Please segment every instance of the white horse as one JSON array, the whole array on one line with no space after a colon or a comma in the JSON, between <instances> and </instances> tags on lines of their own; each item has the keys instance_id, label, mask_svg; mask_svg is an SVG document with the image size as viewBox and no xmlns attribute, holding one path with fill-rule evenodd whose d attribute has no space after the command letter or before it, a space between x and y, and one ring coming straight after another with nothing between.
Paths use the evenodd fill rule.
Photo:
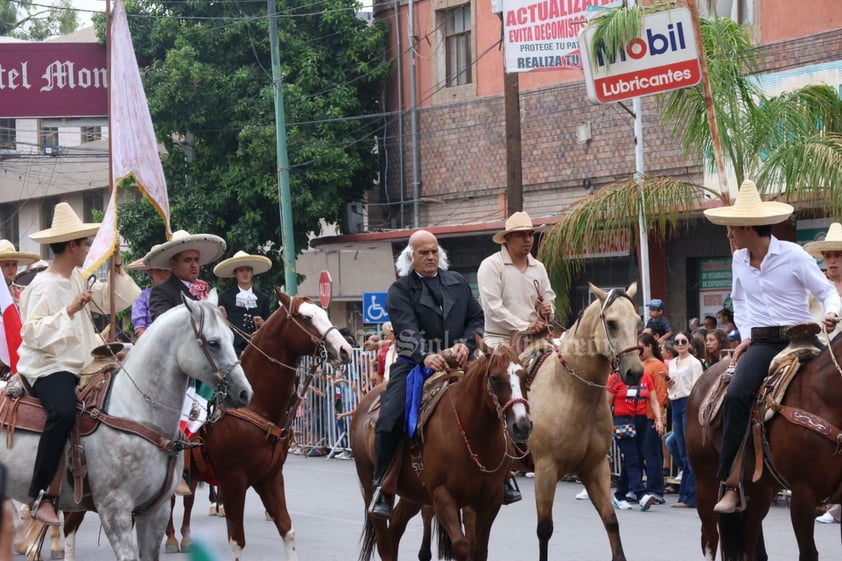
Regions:
<instances>
[{"instance_id":1,"label":"white horse","mask_svg":"<svg viewBox=\"0 0 842 561\"><path fill-rule=\"evenodd\" d=\"M225 405L241 408L249 403L253 392L239 363L233 344L233 334L226 324L214 301L195 302L187 299L183 305L173 308L158 318L130 351L119 372L115 374L110 397L104 406L104 412L111 416L134 421L157 433L165 440L177 441L180 437L178 425L189 378L194 378L224 393ZM63 484L59 507L63 511L96 510L118 561L157 561L169 513L169 501L182 473L183 453L171 453L142 437L101 425L94 433L81 439L87 463L90 492L78 505L73 499L73 485ZM26 501L39 435L31 432L15 431L13 448L0 447L0 461L8 466L7 494L19 500ZM136 528L139 557L132 543L133 516Z\"/></svg>"}]
</instances>

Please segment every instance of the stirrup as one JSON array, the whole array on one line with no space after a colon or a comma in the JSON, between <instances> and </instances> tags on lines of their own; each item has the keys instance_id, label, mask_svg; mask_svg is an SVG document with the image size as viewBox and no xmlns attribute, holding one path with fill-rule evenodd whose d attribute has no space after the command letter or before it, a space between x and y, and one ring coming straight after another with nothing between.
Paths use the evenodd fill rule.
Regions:
<instances>
[{"instance_id":1,"label":"stirrup","mask_svg":"<svg viewBox=\"0 0 842 561\"><path fill-rule=\"evenodd\" d=\"M742 512L745 510L747 502L742 481L740 481L736 487L727 484L727 482L720 482L717 500L720 501L728 490L732 490L737 492L739 500L734 512L737 513Z\"/></svg>"},{"instance_id":2,"label":"stirrup","mask_svg":"<svg viewBox=\"0 0 842 561\"><path fill-rule=\"evenodd\" d=\"M393 498L389 495L382 491L382 487L378 485L375 490L369 506L367 510L369 514L387 519L391 518L392 504Z\"/></svg>"},{"instance_id":3,"label":"stirrup","mask_svg":"<svg viewBox=\"0 0 842 561\"><path fill-rule=\"evenodd\" d=\"M53 526L60 526L61 524L58 514L57 504L58 498L47 495L47 490L40 490L37 498L35 499L30 507L30 515L32 519L42 524ZM39 518L38 515L40 508L44 502L48 503L53 509L57 521L54 523L48 522Z\"/></svg>"}]
</instances>

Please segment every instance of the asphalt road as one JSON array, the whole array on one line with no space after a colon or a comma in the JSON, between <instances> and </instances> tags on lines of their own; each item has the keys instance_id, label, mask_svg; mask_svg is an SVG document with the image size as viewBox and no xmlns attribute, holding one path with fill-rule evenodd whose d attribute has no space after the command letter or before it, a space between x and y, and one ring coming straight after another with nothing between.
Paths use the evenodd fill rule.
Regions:
<instances>
[{"instance_id":1,"label":"asphalt road","mask_svg":"<svg viewBox=\"0 0 842 561\"><path fill-rule=\"evenodd\" d=\"M298 554L301 561L352 561L357 559L363 516L363 505L352 461L291 456L285 468L288 502L295 526ZM694 510L674 509L664 506L654 506L648 513L635 510L618 512L622 538L627 558L631 561L685 561L702 560L699 544L699 522ZM610 558L608 542L596 513L589 501L577 501L574 496L583 488L579 484L562 482L558 485L555 506L555 532L549 547L550 559L569 561L592 561ZM518 479L525 500L502 508L492 532L489 558L496 561L538 558L538 547L535 535L535 512L532 480L522 477ZM243 559L251 561L279 561L284 559L283 547L272 523L266 521L258 497L251 492L247 500L245 524L247 541ZM770 559L777 561L797 560L797 547L784 504L772 508L764 526ZM224 518L207 516L208 502L206 490L200 490L194 515L193 535L220 553L219 559L230 559ZM115 559L96 516L89 515L81 528L77 542L78 560L101 561ZM816 525L816 537L820 558L840 558L840 525ZM401 561L415 560L421 534L420 518L410 524L402 543ZM191 559L187 554L166 554L162 552L161 559L175 561ZM668 504L676 501L676 495L668 495ZM180 524L180 509L176 525Z\"/></svg>"}]
</instances>

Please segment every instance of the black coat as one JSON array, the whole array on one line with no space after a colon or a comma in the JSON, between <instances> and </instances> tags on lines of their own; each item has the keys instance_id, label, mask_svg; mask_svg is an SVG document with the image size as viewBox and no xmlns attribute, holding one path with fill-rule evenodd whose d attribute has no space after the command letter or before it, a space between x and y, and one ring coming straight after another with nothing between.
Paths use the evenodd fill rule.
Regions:
<instances>
[{"instance_id":1,"label":"black coat","mask_svg":"<svg viewBox=\"0 0 842 561\"><path fill-rule=\"evenodd\" d=\"M270 316L270 299L269 295L252 287L252 291L257 298L257 307L248 309L236 305L236 298L240 288L236 285L220 293L218 302L226 311L229 323L241 331L251 334L257 329L252 317L258 316L265 320ZM235 338L234 346L238 354L242 353L248 342L234 330Z\"/></svg>"},{"instance_id":2,"label":"black coat","mask_svg":"<svg viewBox=\"0 0 842 561\"><path fill-rule=\"evenodd\" d=\"M196 300L190 293L188 287L174 275L171 275L168 280L152 288L149 298L150 315L153 321L158 317L170 309L181 304L182 304L181 294L192 300Z\"/></svg>"},{"instance_id":3,"label":"black coat","mask_svg":"<svg viewBox=\"0 0 842 561\"><path fill-rule=\"evenodd\" d=\"M388 290L387 310L394 329L398 354L420 364L426 354L439 352L459 342L465 343L472 352L476 349L475 334L482 336L484 323L482 308L472 293L470 286L458 272L439 269L438 274L442 290L442 303L441 308L425 282L413 271L395 281Z\"/></svg>"}]
</instances>

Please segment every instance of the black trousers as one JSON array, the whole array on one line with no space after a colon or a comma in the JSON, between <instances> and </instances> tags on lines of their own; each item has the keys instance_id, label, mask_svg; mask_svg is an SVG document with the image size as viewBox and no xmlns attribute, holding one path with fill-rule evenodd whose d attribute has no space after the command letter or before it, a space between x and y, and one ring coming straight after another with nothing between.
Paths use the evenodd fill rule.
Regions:
<instances>
[{"instance_id":1,"label":"black trousers","mask_svg":"<svg viewBox=\"0 0 842 561\"><path fill-rule=\"evenodd\" d=\"M32 388L34 395L39 398L47 414L46 423L39 442L29 493L29 497L36 498L41 490L46 490L52 481L57 471L76 418L76 388L78 381L77 375L62 371L38 378Z\"/></svg>"},{"instance_id":2,"label":"black trousers","mask_svg":"<svg viewBox=\"0 0 842 561\"><path fill-rule=\"evenodd\" d=\"M787 344L787 340L776 339L772 340L752 341L749 347L740 359L723 401L723 434L718 474L720 481L726 481L729 477L733 462L738 452L749 425L751 407L764 378L768 375L769 366L772 360Z\"/></svg>"}]
</instances>

